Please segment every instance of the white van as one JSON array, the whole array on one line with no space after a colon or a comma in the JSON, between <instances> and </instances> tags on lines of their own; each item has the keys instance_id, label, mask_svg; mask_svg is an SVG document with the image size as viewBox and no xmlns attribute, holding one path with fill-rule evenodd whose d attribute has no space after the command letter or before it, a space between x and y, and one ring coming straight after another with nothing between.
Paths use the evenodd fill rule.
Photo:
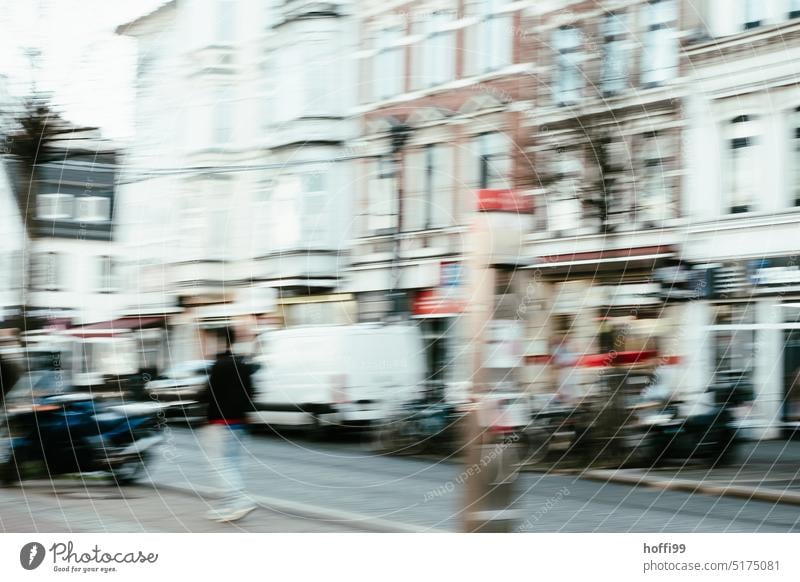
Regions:
<instances>
[{"instance_id":1,"label":"white van","mask_svg":"<svg viewBox=\"0 0 800 582\"><path fill-rule=\"evenodd\" d=\"M259 337L259 345L255 359L260 366L254 377L256 412L252 413L251 421L255 423L320 427L332 425L365 425L387 418L398 406L420 396L425 374L424 346L418 328L410 325L358 324L354 325L298 327L267 332Z\"/></svg>"}]
</instances>

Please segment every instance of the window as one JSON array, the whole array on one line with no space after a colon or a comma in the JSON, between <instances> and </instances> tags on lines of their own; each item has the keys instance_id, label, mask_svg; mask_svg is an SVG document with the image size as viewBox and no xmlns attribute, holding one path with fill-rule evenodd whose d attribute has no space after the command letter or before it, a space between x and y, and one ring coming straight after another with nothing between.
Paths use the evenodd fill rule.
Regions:
<instances>
[{"instance_id":1,"label":"window","mask_svg":"<svg viewBox=\"0 0 800 582\"><path fill-rule=\"evenodd\" d=\"M76 213L76 219L83 222L108 222L111 218L111 202L110 198L102 196L82 196L75 199Z\"/></svg>"},{"instance_id":2,"label":"window","mask_svg":"<svg viewBox=\"0 0 800 582\"><path fill-rule=\"evenodd\" d=\"M231 219L231 201L234 181L218 175L216 178L212 176L209 182L210 195L208 198L209 202L206 209L206 221L207 226L206 239L206 251L203 258L215 260L225 260L230 257L231 243L236 234Z\"/></svg>"},{"instance_id":3,"label":"window","mask_svg":"<svg viewBox=\"0 0 800 582\"><path fill-rule=\"evenodd\" d=\"M217 7L216 22L216 40L221 43L228 44L234 42L236 33L235 18L235 4L234 0L217 0L216 7Z\"/></svg>"},{"instance_id":4,"label":"window","mask_svg":"<svg viewBox=\"0 0 800 582\"><path fill-rule=\"evenodd\" d=\"M425 19L424 23L427 29L425 38L423 42L423 51L418 65L421 76L421 86L426 87L438 85L450 81L454 78L455 62L455 31L445 28L453 21L454 11L450 10L441 10L433 13L430 17Z\"/></svg>"},{"instance_id":5,"label":"window","mask_svg":"<svg viewBox=\"0 0 800 582\"><path fill-rule=\"evenodd\" d=\"M274 238L278 219L273 211L273 198L274 182L269 175L265 175L258 182L254 195L252 209L255 214L253 221L252 244L256 255L271 253L275 248Z\"/></svg>"},{"instance_id":6,"label":"window","mask_svg":"<svg viewBox=\"0 0 800 582\"><path fill-rule=\"evenodd\" d=\"M606 17L603 27L603 35L604 39L602 63L602 77L601 81L604 94L613 95L625 89L627 82L627 61L628 57L625 38L626 34L626 27L625 14L610 14Z\"/></svg>"},{"instance_id":7,"label":"window","mask_svg":"<svg viewBox=\"0 0 800 582\"><path fill-rule=\"evenodd\" d=\"M743 115L732 120L729 128L729 169L728 173L729 205L729 212L734 213L747 212L751 210L755 201L755 176L758 168L757 149L757 141L754 117Z\"/></svg>"},{"instance_id":8,"label":"window","mask_svg":"<svg viewBox=\"0 0 800 582\"><path fill-rule=\"evenodd\" d=\"M336 69L339 59L331 57L331 45L326 42L315 41L308 44L305 48L306 57L302 67L305 96L302 114L307 116L314 115L327 115L332 113L331 109L332 103L337 102L335 93L332 89L333 84L332 80L337 78Z\"/></svg>"},{"instance_id":9,"label":"window","mask_svg":"<svg viewBox=\"0 0 800 582\"><path fill-rule=\"evenodd\" d=\"M278 48L276 55L277 69L275 73L275 78L280 79L275 100L275 117L277 122L284 122L299 118L303 113L305 93L304 82L303 56L300 45L286 45Z\"/></svg>"},{"instance_id":10,"label":"window","mask_svg":"<svg viewBox=\"0 0 800 582\"><path fill-rule=\"evenodd\" d=\"M672 217L672 202L670 180L667 174L670 170L670 166L672 158L671 143L668 137L659 132L651 132L642 136L639 148L642 153L639 163L640 180L636 187L636 195L635 214L637 221L643 221L647 223L656 224Z\"/></svg>"},{"instance_id":11,"label":"window","mask_svg":"<svg viewBox=\"0 0 800 582\"><path fill-rule=\"evenodd\" d=\"M74 196L70 194L53 193L41 194L37 196L37 218L45 220L58 220L71 219L74 214Z\"/></svg>"},{"instance_id":12,"label":"window","mask_svg":"<svg viewBox=\"0 0 800 582\"><path fill-rule=\"evenodd\" d=\"M368 182L368 230L373 234L385 234L393 231L397 228L398 218L398 205L394 167L394 162L390 156L381 156L371 162L370 174Z\"/></svg>"},{"instance_id":13,"label":"window","mask_svg":"<svg viewBox=\"0 0 800 582\"><path fill-rule=\"evenodd\" d=\"M480 135L477 139L478 165L478 175L479 189L507 189L511 187L511 180L512 160L509 140L505 135L496 132Z\"/></svg>"},{"instance_id":14,"label":"window","mask_svg":"<svg viewBox=\"0 0 800 582\"><path fill-rule=\"evenodd\" d=\"M403 229L409 231L446 227L453 223L452 195L453 181L453 160L451 147L443 144L431 144L423 148L412 151L406 156L405 169L405 188Z\"/></svg>"},{"instance_id":15,"label":"window","mask_svg":"<svg viewBox=\"0 0 800 582\"><path fill-rule=\"evenodd\" d=\"M795 18L800 17L800 0L790 0L789 7L789 18Z\"/></svg>"},{"instance_id":16,"label":"window","mask_svg":"<svg viewBox=\"0 0 800 582\"><path fill-rule=\"evenodd\" d=\"M712 335L715 348L715 365L714 372L718 380L723 382L730 381L741 384L741 388L752 386L753 372L757 350L756 333L752 327L756 320L754 303L730 303L713 306L715 330Z\"/></svg>"},{"instance_id":17,"label":"window","mask_svg":"<svg viewBox=\"0 0 800 582\"><path fill-rule=\"evenodd\" d=\"M97 290L100 292L111 292L116 290L118 285L116 275L116 265L113 257L109 256L98 256L97 283Z\"/></svg>"},{"instance_id":18,"label":"window","mask_svg":"<svg viewBox=\"0 0 800 582\"><path fill-rule=\"evenodd\" d=\"M580 66L582 60L581 47L582 40L580 30L573 27L561 27L554 33L553 45L556 55L555 79L553 83L553 100L560 105L564 105L576 103L580 99L584 83L583 75Z\"/></svg>"},{"instance_id":19,"label":"window","mask_svg":"<svg viewBox=\"0 0 800 582\"><path fill-rule=\"evenodd\" d=\"M678 61L678 43L673 29L673 25L676 19L675 4L674 0L650 0L644 7L644 17L646 28L644 32L643 52L641 57L642 69L642 83L646 86L656 86L674 77L677 73Z\"/></svg>"},{"instance_id":20,"label":"window","mask_svg":"<svg viewBox=\"0 0 800 582\"><path fill-rule=\"evenodd\" d=\"M744 29L746 30L758 27L762 24L762 18L763 0L744 0L745 7L745 16Z\"/></svg>"},{"instance_id":21,"label":"window","mask_svg":"<svg viewBox=\"0 0 800 582\"><path fill-rule=\"evenodd\" d=\"M795 206L800 206L800 106L793 111L793 139L791 156L792 176L792 181L791 188L793 195Z\"/></svg>"},{"instance_id":22,"label":"window","mask_svg":"<svg viewBox=\"0 0 800 582\"><path fill-rule=\"evenodd\" d=\"M31 272L31 282L34 289L42 291L55 291L59 289L61 279L60 264L60 254L53 252L46 252L35 255L32 259Z\"/></svg>"},{"instance_id":23,"label":"window","mask_svg":"<svg viewBox=\"0 0 800 582\"><path fill-rule=\"evenodd\" d=\"M328 226L330 222L328 205L329 195L326 186L326 174L322 172L309 172L302 175L303 193L303 210L302 225L303 233L302 237L304 242L311 245L321 245L328 242Z\"/></svg>"},{"instance_id":24,"label":"window","mask_svg":"<svg viewBox=\"0 0 800 582\"><path fill-rule=\"evenodd\" d=\"M545 209L547 213L548 229L555 232L567 232L571 231L579 226L582 215L580 191L583 165L581 159L581 151L577 148L556 148L552 161L552 169L556 182L550 187Z\"/></svg>"},{"instance_id":25,"label":"window","mask_svg":"<svg viewBox=\"0 0 800 582\"><path fill-rule=\"evenodd\" d=\"M290 174L278 177L273 195L273 204L272 209L276 219L274 231L274 241L278 249L296 247L302 237L301 226L300 197L302 185L298 176Z\"/></svg>"},{"instance_id":26,"label":"window","mask_svg":"<svg viewBox=\"0 0 800 582\"><path fill-rule=\"evenodd\" d=\"M233 114L232 91L228 88L219 88L214 93L215 99L213 105L213 130L212 141L213 145L218 146L228 145L232 142L233 134Z\"/></svg>"},{"instance_id":27,"label":"window","mask_svg":"<svg viewBox=\"0 0 800 582\"><path fill-rule=\"evenodd\" d=\"M511 13L504 10L510 2L506 0L478 0L476 8L478 21L472 33L475 36L472 49L468 54L471 54L476 65L474 72L478 74L496 70L511 63L512 59L513 22Z\"/></svg>"},{"instance_id":28,"label":"window","mask_svg":"<svg viewBox=\"0 0 800 582\"><path fill-rule=\"evenodd\" d=\"M405 77L404 62L405 46L398 44L403 36L403 30L398 26L391 28L385 29L378 35L378 51L375 57L373 74L375 85L375 98L380 99L386 99L402 93L404 88L403 84Z\"/></svg>"}]
</instances>

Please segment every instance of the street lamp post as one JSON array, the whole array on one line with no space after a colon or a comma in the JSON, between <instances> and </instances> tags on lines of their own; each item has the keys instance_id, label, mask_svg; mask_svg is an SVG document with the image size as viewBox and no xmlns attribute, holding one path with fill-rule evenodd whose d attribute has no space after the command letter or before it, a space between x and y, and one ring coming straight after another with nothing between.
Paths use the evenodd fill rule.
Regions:
<instances>
[{"instance_id":1,"label":"street lamp post","mask_svg":"<svg viewBox=\"0 0 800 582\"><path fill-rule=\"evenodd\" d=\"M391 314L393 318L404 318L407 311L407 305L405 293L401 290L401 273L399 264L400 258L400 235L402 231L403 203L403 193L401 177L402 165L402 151L408 139L410 127L403 123L393 123L390 130L392 161L393 167L392 172L397 200L396 208L397 212L396 221L393 232L393 250L391 270L391 287L389 294L391 301Z\"/></svg>"}]
</instances>

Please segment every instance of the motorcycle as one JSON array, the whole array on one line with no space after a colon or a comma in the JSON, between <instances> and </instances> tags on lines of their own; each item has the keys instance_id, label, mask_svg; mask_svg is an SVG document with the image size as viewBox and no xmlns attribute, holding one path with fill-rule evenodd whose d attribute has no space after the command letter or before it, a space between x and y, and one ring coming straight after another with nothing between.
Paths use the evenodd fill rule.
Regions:
<instances>
[{"instance_id":1,"label":"motorcycle","mask_svg":"<svg viewBox=\"0 0 800 582\"><path fill-rule=\"evenodd\" d=\"M0 413L0 485L10 485L28 478L41 477L50 478L56 475L102 472L118 484L131 484L145 473L146 464L154 449L163 440L159 418L160 405L146 402L123 403L117 400L106 400L96 394L75 392L63 389L61 375L55 371L38 371L25 374L3 398Z\"/></svg>"}]
</instances>

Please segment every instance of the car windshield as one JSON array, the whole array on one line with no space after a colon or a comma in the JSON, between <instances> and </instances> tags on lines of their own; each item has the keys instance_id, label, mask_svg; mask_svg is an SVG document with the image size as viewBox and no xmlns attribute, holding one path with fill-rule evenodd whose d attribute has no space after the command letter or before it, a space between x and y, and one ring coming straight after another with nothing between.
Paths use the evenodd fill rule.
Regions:
<instances>
[{"instance_id":1,"label":"car windshield","mask_svg":"<svg viewBox=\"0 0 800 582\"><path fill-rule=\"evenodd\" d=\"M6 396L6 400L25 400L32 401L38 397L63 391L66 385L60 372L54 371L38 371L26 374L22 376Z\"/></svg>"}]
</instances>

